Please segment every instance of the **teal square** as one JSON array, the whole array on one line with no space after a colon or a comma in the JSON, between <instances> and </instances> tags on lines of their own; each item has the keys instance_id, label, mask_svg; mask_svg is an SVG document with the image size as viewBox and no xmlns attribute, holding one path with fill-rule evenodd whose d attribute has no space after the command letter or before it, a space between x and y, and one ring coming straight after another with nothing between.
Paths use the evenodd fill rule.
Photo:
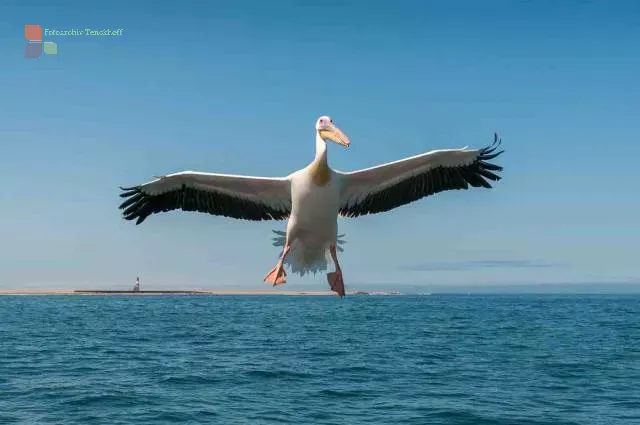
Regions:
<instances>
[{"instance_id":1,"label":"teal square","mask_svg":"<svg viewBox=\"0 0 640 425\"><path fill-rule=\"evenodd\" d=\"M57 53L57 44L54 42L44 42L43 45L43 49L45 54L50 55L56 55Z\"/></svg>"}]
</instances>

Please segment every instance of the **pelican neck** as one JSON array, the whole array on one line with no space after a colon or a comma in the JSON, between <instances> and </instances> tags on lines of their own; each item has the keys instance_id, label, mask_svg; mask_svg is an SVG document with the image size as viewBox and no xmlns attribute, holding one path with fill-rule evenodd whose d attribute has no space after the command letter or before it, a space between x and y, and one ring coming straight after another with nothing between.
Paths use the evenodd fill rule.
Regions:
<instances>
[{"instance_id":1,"label":"pelican neck","mask_svg":"<svg viewBox=\"0 0 640 425\"><path fill-rule=\"evenodd\" d=\"M322 138L316 130L316 147L315 160L324 160L326 163L327 155L327 145L326 143Z\"/></svg>"}]
</instances>

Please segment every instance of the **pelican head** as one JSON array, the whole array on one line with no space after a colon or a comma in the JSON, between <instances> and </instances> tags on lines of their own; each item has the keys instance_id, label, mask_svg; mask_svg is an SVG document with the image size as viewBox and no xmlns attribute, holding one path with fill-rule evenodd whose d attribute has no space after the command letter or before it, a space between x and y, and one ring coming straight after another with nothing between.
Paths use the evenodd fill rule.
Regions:
<instances>
[{"instance_id":1,"label":"pelican head","mask_svg":"<svg viewBox=\"0 0 640 425\"><path fill-rule=\"evenodd\" d=\"M316 125L316 130L318 134L324 141L328 140L345 147L349 147L350 143L349 139L339 128L335 126L330 116L322 116L318 118Z\"/></svg>"}]
</instances>

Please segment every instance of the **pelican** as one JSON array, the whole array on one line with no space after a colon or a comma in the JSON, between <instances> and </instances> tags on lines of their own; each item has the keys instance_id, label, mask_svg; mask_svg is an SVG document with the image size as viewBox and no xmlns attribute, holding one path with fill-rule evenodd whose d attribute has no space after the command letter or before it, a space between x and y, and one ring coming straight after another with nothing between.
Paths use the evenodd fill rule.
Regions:
<instances>
[{"instance_id":1,"label":"pelican","mask_svg":"<svg viewBox=\"0 0 640 425\"><path fill-rule=\"evenodd\" d=\"M137 225L153 214L179 209L247 220L288 220L285 234L276 232L274 245L283 247L276 265L263 279L274 286L286 283L285 266L298 275L327 270L329 256L336 270L326 274L330 288L342 298L345 294L344 278L336 251L343 251L337 232L337 216L353 217L384 212L443 191L466 189L473 187L491 188L489 181L498 181L502 167L489 162L504 151L496 151L501 142L496 133L492 144L484 148L473 150L468 148L435 150L411 157L358 171L342 172L330 168L327 159L327 141L349 148L351 142L342 130L337 127L330 116L320 116L315 125L315 157L307 166L285 177L261 177L184 171L167 175L134 187L122 188L120 196L127 199L119 206L126 220L136 220Z\"/></svg>"}]
</instances>

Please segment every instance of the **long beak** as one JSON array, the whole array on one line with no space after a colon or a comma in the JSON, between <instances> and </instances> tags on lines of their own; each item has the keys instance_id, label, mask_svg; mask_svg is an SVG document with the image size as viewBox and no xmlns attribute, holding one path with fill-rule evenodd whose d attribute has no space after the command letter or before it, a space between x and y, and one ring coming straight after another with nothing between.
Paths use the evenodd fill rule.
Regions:
<instances>
[{"instance_id":1,"label":"long beak","mask_svg":"<svg viewBox=\"0 0 640 425\"><path fill-rule=\"evenodd\" d=\"M323 140L329 140L337 144L341 145L345 147L350 147L350 141L348 137L338 128L334 124L329 124L326 128L319 131L319 133Z\"/></svg>"}]
</instances>

